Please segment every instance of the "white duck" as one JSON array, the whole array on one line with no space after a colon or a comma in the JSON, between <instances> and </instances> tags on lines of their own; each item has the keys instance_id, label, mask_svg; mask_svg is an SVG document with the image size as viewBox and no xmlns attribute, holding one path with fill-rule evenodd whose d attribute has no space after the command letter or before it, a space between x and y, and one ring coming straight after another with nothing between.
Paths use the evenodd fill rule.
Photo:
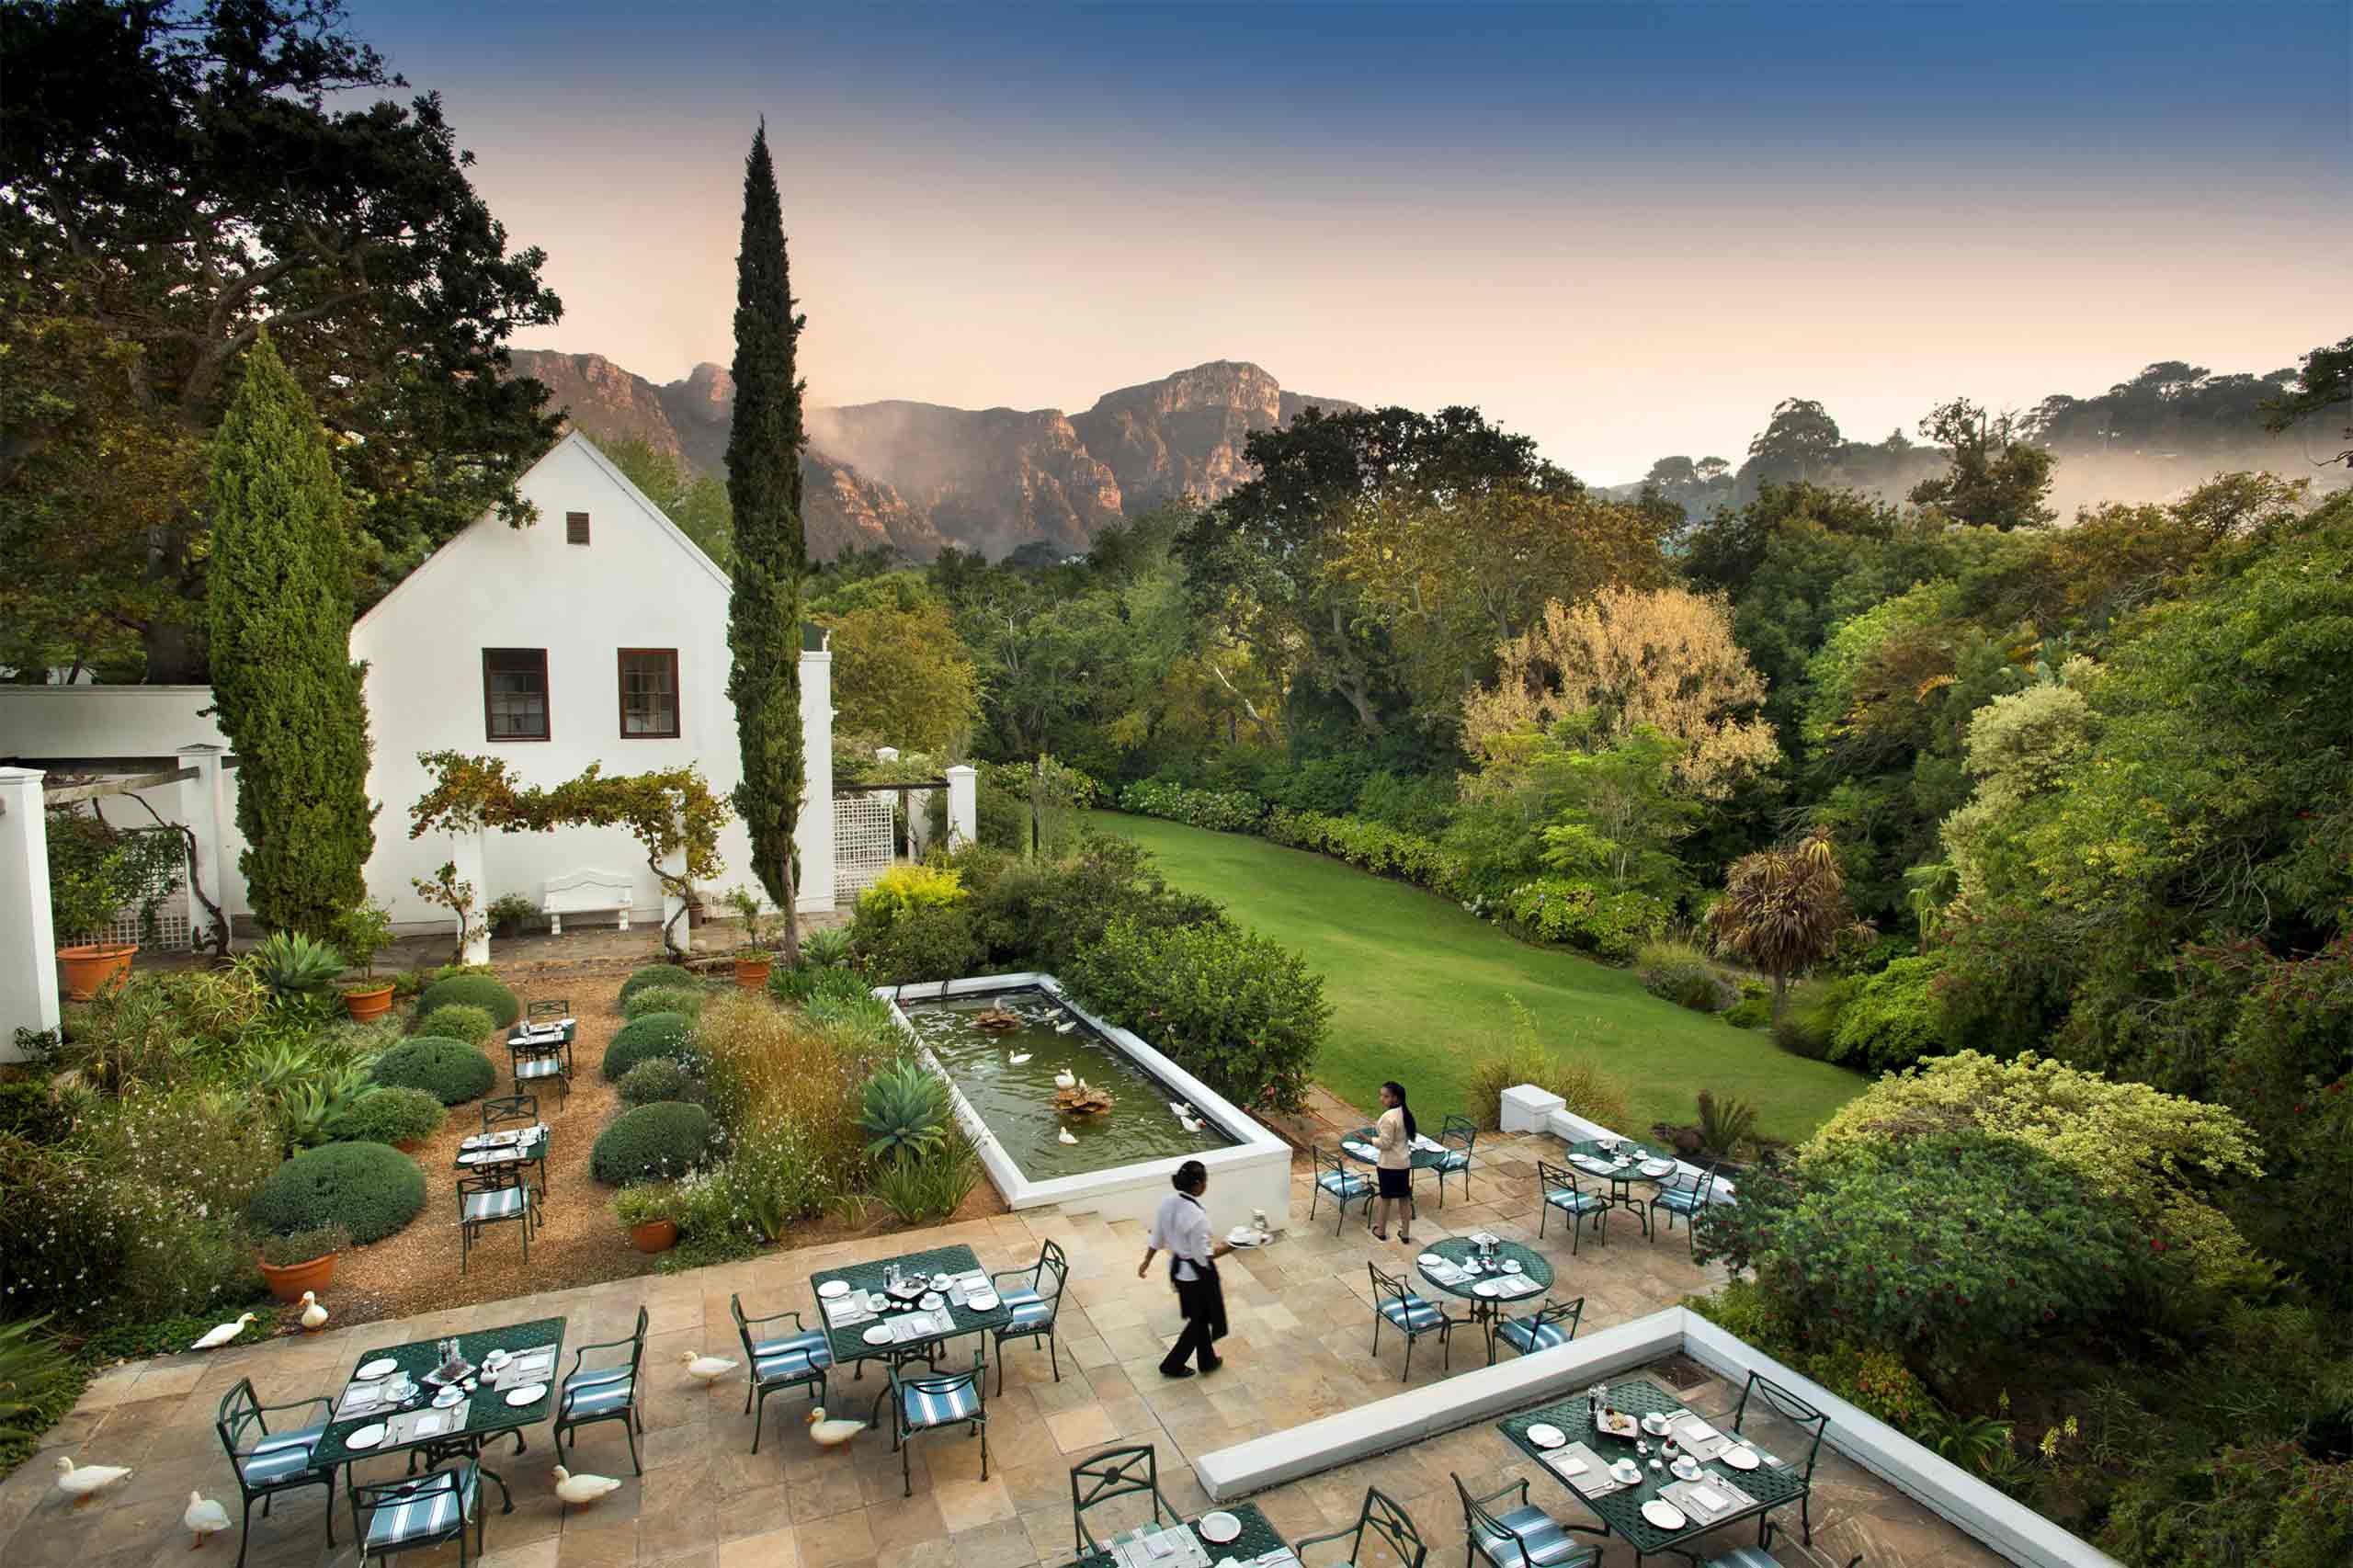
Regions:
<instances>
[{"instance_id":1,"label":"white duck","mask_svg":"<svg viewBox=\"0 0 2353 1568\"><path fill-rule=\"evenodd\" d=\"M1026 1052L1010 1053L1007 1060L1009 1065L1017 1066L1025 1064L1031 1060L1031 1053Z\"/></svg>"},{"instance_id":2,"label":"white duck","mask_svg":"<svg viewBox=\"0 0 2353 1568\"><path fill-rule=\"evenodd\" d=\"M210 1330L192 1345L191 1349L207 1350L220 1347L237 1338L255 1319L256 1313L249 1312L241 1314L233 1323L221 1324Z\"/></svg>"},{"instance_id":3,"label":"white duck","mask_svg":"<svg viewBox=\"0 0 2353 1568\"><path fill-rule=\"evenodd\" d=\"M1079 1142L1067 1128L1058 1129L1058 1142L1066 1145L1074 1145Z\"/></svg>"},{"instance_id":4,"label":"white duck","mask_svg":"<svg viewBox=\"0 0 2353 1568\"><path fill-rule=\"evenodd\" d=\"M1075 1028L1075 1020L1065 1019L1055 1023L1051 1026L1058 1034L1069 1034Z\"/></svg>"},{"instance_id":5,"label":"white duck","mask_svg":"<svg viewBox=\"0 0 2353 1568\"><path fill-rule=\"evenodd\" d=\"M819 1405L812 1409L807 1418L813 1438L819 1446L833 1447L847 1444L869 1426L867 1422L840 1419L828 1419L824 1408Z\"/></svg>"},{"instance_id":6,"label":"white duck","mask_svg":"<svg viewBox=\"0 0 2353 1568\"><path fill-rule=\"evenodd\" d=\"M1062 1089L1070 1089L1077 1086L1078 1081L1073 1073L1068 1068L1064 1068L1057 1073L1054 1082L1056 1087Z\"/></svg>"},{"instance_id":7,"label":"white duck","mask_svg":"<svg viewBox=\"0 0 2353 1568\"><path fill-rule=\"evenodd\" d=\"M71 1458L61 1454L55 1461L59 1490L74 1498L77 1506L103 1489L122 1481L133 1473L132 1468L103 1465L76 1466Z\"/></svg>"},{"instance_id":8,"label":"white duck","mask_svg":"<svg viewBox=\"0 0 2353 1568\"><path fill-rule=\"evenodd\" d=\"M1184 1110L1179 1110L1176 1117L1181 1125L1188 1132L1198 1132L1203 1130L1203 1122Z\"/></svg>"},{"instance_id":9,"label":"white duck","mask_svg":"<svg viewBox=\"0 0 2353 1568\"><path fill-rule=\"evenodd\" d=\"M299 1319L304 1329L314 1333L324 1327L329 1317L329 1312L316 1302L315 1292L305 1290L301 1298L303 1309Z\"/></svg>"},{"instance_id":10,"label":"white duck","mask_svg":"<svg viewBox=\"0 0 2353 1568\"><path fill-rule=\"evenodd\" d=\"M210 1536L226 1531L230 1525L229 1516L221 1502L203 1497L199 1491L191 1490L188 1507L183 1516L183 1524L192 1534L191 1550L200 1548Z\"/></svg>"},{"instance_id":11,"label":"white duck","mask_svg":"<svg viewBox=\"0 0 2353 1568\"><path fill-rule=\"evenodd\" d=\"M559 1464L551 1469L556 1494L567 1505L588 1505L620 1489L623 1483L618 1479L585 1473L575 1475Z\"/></svg>"},{"instance_id":12,"label":"white duck","mask_svg":"<svg viewBox=\"0 0 2353 1568\"><path fill-rule=\"evenodd\" d=\"M680 1358L689 1376L708 1385L736 1369L740 1363L735 1360L691 1352L681 1352Z\"/></svg>"}]
</instances>

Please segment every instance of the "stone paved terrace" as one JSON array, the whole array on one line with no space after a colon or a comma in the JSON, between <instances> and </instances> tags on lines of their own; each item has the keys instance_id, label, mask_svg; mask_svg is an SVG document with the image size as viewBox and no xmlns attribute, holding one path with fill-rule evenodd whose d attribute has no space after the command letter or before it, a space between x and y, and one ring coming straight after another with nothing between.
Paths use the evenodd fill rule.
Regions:
<instances>
[{"instance_id":1,"label":"stone paved terrace","mask_svg":"<svg viewBox=\"0 0 2353 1568\"><path fill-rule=\"evenodd\" d=\"M97 1381L44 1449L0 1486L0 1562L14 1568L127 1568L192 1561L179 1518L193 1487L237 1510L235 1487L211 1424L222 1394L248 1376L266 1403L335 1392L362 1350L562 1313L570 1346L626 1335L641 1303L649 1309L642 1479L632 1476L618 1425L585 1428L571 1468L624 1478L620 1492L569 1514L552 1494L547 1427L531 1428L525 1456L502 1444L489 1460L516 1490L515 1513L488 1515L486 1568L1024 1568L1072 1560L1069 1465L1119 1440L1158 1444L1163 1492L1188 1517L1209 1506L1189 1458L1399 1392L1403 1343L1388 1331L1372 1359L1368 1258L1410 1272L1412 1250L1371 1239L1354 1210L1337 1238L1328 1206L1309 1225L1306 1166L1295 1170L1293 1227L1274 1247L1223 1263L1232 1330L1218 1375L1170 1381L1154 1366L1180 1325L1162 1265L1140 1281L1137 1226L1044 1210L843 1245L792 1251L672 1278L646 1278L115 1369ZM956 1432L918 1438L913 1452L915 1496L906 1500L887 1437L863 1433L848 1449L820 1449L805 1436L805 1402L775 1396L760 1455L753 1456L740 1371L709 1390L687 1379L678 1356L687 1349L741 1358L728 1301L740 1290L753 1313L813 1306L812 1272L961 1241L993 1269L1030 1263L1047 1237L1066 1248L1074 1274L1062 1314L1062 1381L1053 1381L1043 1349L1010 1348L1004 1396L989 1400L990 1479L980 1481L978 1447ZM1644 1316L1716 1281L1690 1262L1681 1232L1647 1243L1628 1215L1573 1258L1559 1227L1535 1244L1534 1160L1560 1153L1552 1139L1483 1137L1469 1202L1457 1182L1444 1209L1426 1201L1417 1241L1483 1228L1538 1245L1555 1264L1558 1294L1585 1296L1586 1331ZM1461 1514L1448 1471L1486 1490L1529 1474L1536 1499L1567 1520L1590 1522L1563 1490L1484 1423L1280 1487L1255 1498L1290 1540L1352 1522L1366 1484L1378 1484L1408 1508L1439 1562L1462 1550ZM1815 1556L1780 1548L1785 1563L1845 1562L1859 1551L1870 1568L1989 1563L2001 1560L1827 1449L1815 1479ZM318 1490L290 1494L254 1528L251 1568L354 1563L348 1504L337 1489L337 1551L324 1547ZM54 1489L53 1459L63 1451L88 1463L135 1464L138 1473L108 1495L76 1510ZM1679 1358L1653 1369L1704 1414L1729 1412L1738 1394ZM876 1386L872 1370L860 1383L835 1374L833 1415L867 1418ZM1414 1354L1415 1386L1445 1377L1436 1343L1426 1339ZM1483 1363L1483 1346L1466 1332L1453 1346L1457 1371ZM455 1550L404 1554L402 1568L441 1568ZM1754 1539L1754 1522L1728 1527L1712 1545L1724 1550ZM234 1529L206 1549L212 1562L234 1560ZM553 1201L603 1201L603 1193L556 1193ZM1632 1554L1614 1543L1603 1562L1620 1568Z\"/></svg>"}]
</instances>

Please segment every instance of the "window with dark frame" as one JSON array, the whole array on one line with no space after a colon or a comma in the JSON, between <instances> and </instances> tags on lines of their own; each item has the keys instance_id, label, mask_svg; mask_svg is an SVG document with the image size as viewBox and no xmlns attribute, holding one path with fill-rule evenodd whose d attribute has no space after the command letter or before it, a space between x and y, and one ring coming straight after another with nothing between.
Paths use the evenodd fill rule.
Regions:
<instances>
[{"instance_id":1,"label":"window with dark frame","mask_svg":"<svg viewBox=\"0 0 2353 1568\"><path fill-rule=\"evenodd\" d=\"M590 513L577 511L566 513L566 535L568 544L585 546L591 543Z\"/></svg>"},{"instance_id":2,"label":"window with dark frame","mask_svg":"<svg viewBox=\"0 0 2353 1568\"><path fill-rule=\"evenodd\" d=\"M486 738L492 741L547 741L551 735L546 653L544 649L484 649L483 654Z\"/></svg>"},{"instance_id":3,"label":"window with dark frame","mask_svg":"<svg viewBox=\"0 0 2353 1568\"><path fill-rule=\"evenodd\" d=\"M675 649L623 649L619 652L620 715L621 738L676 738L679 736L679 691L677 653Z\"/></svg>"}]
</instances>

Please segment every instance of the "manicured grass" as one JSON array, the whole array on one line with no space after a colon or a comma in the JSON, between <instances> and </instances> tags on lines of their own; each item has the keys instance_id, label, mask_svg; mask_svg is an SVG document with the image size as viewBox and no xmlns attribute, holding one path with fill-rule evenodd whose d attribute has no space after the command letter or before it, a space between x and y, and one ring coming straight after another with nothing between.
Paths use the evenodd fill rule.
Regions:
<instances>
[{"instance_id":1,"label":"manicured grass","mask_svg":"<svg viewBox=\"0 0 2353 1568\"><path fill-rule=\"evenodd\" d=\"M1406 1085L1418 1116L1430 1122L1462 1105L1472 1064L1509 1040L1508 995L1530 1010L1545 1045L1589 1051L1625 1086L1637 1125L1623 1131L1646 1136L1654 1120L1694 1120L1694 1096L1704 1087L1756 1104L1764 1134L1802 1140L1865 1085L1854 1073L1781 1052L1764 1032L1739 1029L1649 995L1631 972L1519 942L1443 899L1323 857L1257 839L1124 814L1093 813L1095 826L1132 838L1153 851L1171 884L1215 897L1241 922L1300 951L1324 976L1335 1019L1316 1075L1335 1093L1359 1108L1377 1106L1379 1083L1393 1077Z\"/></svg>"}]
</instances>

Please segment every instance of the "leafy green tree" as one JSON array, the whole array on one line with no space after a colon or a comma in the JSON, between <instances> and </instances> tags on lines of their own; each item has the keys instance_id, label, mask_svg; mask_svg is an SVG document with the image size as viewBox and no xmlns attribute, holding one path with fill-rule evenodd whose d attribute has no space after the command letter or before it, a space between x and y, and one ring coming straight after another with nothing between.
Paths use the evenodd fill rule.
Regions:
<instances>
[{"instance_id":1,"label":"leafy green tree","mask_svg":"<svg viewBox=\"0 0 2353 1568\"><path fill-rule=\"evenodd\" d=\"M793 310L780 200L763 122L747 155L732 372L737 396L726 459L735 555L728 637L733 658L728 690L736 712L743 776L733 799L750 833L754 871L784 916L785 962L799 962L794 835L805 789L799 666L801 582L808 567L801 514L802 383L796 372L797 338L806 320Z\"/></svg>"},{"instance_id":2,"label":"leafy green tree","mask_svg":"<svg viewBox=\"0 0 2353 1568\"><path fill-rule=\"evenodd\" d=\"M2049 523L2057 515L2045 505L2056 460L2052 453L2023 437L2017 416L2007 414L1995 416L1963 398L1938 406L1920 423L1921 433L1951 453L1949 472L1914 486L1908 498L1917 505L1935 506L1957 521L2004 529Z\"/></svg>"},{"instance_id":3,"label":"leafy green tree","mask_svg":"<svg viewBox=\"0 0 2353 1568\"><path fill-rule=\"evenodd\" d=\"M1844 441L1838 426L1817 400L1790 398L1777 405L1765 430L1751 440L1748 459L1738 472L1744 487L1756 488L1769 481L1810 483L1828 478Z\"/></svg>"},{"instance_id":4,"label":"leafy green tree","mask_svg":"<svg viewBox=\"0 0 2353 1568\"><path fill-rule=\"evenodd\" d=\"M830 631L829 646L835 656L834 699L840 731L905 749L928 753L960 753L979 713L978 684L973 664L943 604L928 599L904 608L875 607L822 618Z\"/></svg>"},{"instance_id":5,"label":"leafy green tree","mask_svg":"<svg viewBox=\"0 0 2353 1568\"><path fill-rule=\"evenodd\" d=\"M2265 428L2277 432L2288 431L2306 418L2325 415L2339 418L2338 411L2353 407L2353 335L2334 345L2316 347L2306 355L2291 388L2280 397L2262 403ZM2347 445L2327 460L2353 468L2353 426L2348 426L2340 435Z\"/></svg>"},{"instance_id":6,"label":"leafy green tree","mask_svg":"<svg viewBox=\"0 0 2353 1568\"><path fill-rule=\"evenodd\" d=\"M508 375L510 335L559 319L561 303L540 281L542 252L508 250L506 233L471 185L462 152L435 95L331 110L330 95L406 87L372 49L348 35L335 0L63 0L0 2L0 56L8 62L0 121L9 174L0 184L0 238L14 291L7 440L0 443L0 516L12 569L39 574L63 643L74 646L100 628L136 642L148 680L202 684L208 677L203 641L210 519L202 506L204 445L222 418L233 366L263 330L338 438L332 450L353 509L358 588L370 598L489 508L529 521L516 482L554 436L540 383ZM40 337L43 351L17 358L20 333Z\"/></svg>"},{"instance_id":7,"label":"leafy green tree","mask_svg":"<svg viewBox=\"0 0 2353 1568\"><path fill-rule=\"evenodd\" d=\"M1558 801L1556 821L1542 830L1543 863L1574 878L1606 885L1611 892L1643 891L1673 902L1688 891L1688 875L1674 847L1696 828L1705 808L1678 784L1676 769L1688 752L1688 744L1646 724L1603 749L1586 750L1574 733L1578 727L1573 721L1555 728L1571 733L1552 737L1547 753L1530 764L1531 781L1550 801Z\"/></svg>"},{"instance_id":8,"label":"leafy green tree","mask_svg":"<svg viewBox=\"0 0 2353 1568\"><path fill-rule=\"evenodd\" d=\"M722 570L732 570L733 554L732 510L725 481L696 472L675 453L658 449L642 437L599 439L596 444L613 463Z\"/></svg>"},{"instance_id":9,"label":"leafy green tree","mask_svg":"<svg viewBox=\"0 0 2353 1568\"><path fill-rule=\"evenodd\" d=\"M217 439L207 507L213 529L209 608L215 708L221 727L239 758L236 815L247 846L239 858L252 908L266 926L327 941L366 894L363 869L372 851L374 806L364 793L369 755L362 665L350 660L352 556L346 501L316 413L265 335L257 338Z\"/></svg>"}]
</instances>

